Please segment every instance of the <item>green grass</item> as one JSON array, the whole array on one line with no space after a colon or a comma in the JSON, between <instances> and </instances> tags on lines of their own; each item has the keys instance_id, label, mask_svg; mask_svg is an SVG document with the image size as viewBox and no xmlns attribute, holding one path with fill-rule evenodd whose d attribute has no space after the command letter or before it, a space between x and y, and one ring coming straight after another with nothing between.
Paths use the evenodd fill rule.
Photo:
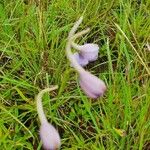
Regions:
<instances>
[{"instance_id":1,"label":"green grass","mask_svg":"<svg viewBox=\"0 0 150 150\"><path fill-rule=\"evenodd\" d=\"M44 108L49 121L58 129L61 136L62 144L61 149L66 150L132 150L150 150L150 79L150 53L145 46L150 40L150 0L135 1L129 0L108 1L96 0L51 0L53 1L44 0L40 3L33 0L19 0L15 1L7 0L1 0L0 5L0 92L0 149L5 150L41 150L41 144L39 138L39 129L40 123L37 115L35 97L38 93L40 89L43 89L51 85L59 85L58 90L44 96ZM74 70L69 67L70 64L65 55L65 47L67 35L73 24L81 15L85 16L83 22L79 30L91 27L90 33L82 39L77 40L81 44L85 42L93 42L99 44L100 48L99 57L97 61L90 64L87 69L97 76L104 80L107 85L107 91L103 97L96 100L92 100L86 97L79 87L77 76ZM124 136L116 131L127 132Z\"/></svg>"}]
</instances>

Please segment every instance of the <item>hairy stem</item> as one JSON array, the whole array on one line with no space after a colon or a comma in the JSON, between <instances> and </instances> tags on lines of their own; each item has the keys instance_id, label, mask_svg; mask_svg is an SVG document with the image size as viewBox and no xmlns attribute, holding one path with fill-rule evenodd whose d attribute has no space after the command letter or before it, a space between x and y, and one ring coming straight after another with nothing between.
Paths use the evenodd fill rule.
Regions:
<instances>
[{"instance_id":1,"label":"hairy stem","mask_svg":"<svg viewBox=\"0 0 150 150\"><path fill-rule=\"evenodd\" d=\"M76 70L78 73L85 71L78 63L74 57L71 51L71 46L74 35L74 34L76 31L79 25L81 24L83 17L80 17L79 19L74 25L69 33L68 37L68 41L66 45L66 53L69 60L72 64L72 65Z\"/></svg>"},{"instance_id":2,"label":"hairy stem","mask_svg":"<svg viewBox=\"0 0 150 150\"><path fill-rule=\"evenodd\" d=\"M77 44L74 42L71 43L71 44L73 48L79 51L81 51L81 46Z\"/></svg>"},{"instance_id":3,"label":"hairy stem","mask_svg":"<svg viewBox=\"0 0 150 150\"><path fill-rule=\"evenodd\" d=\"M72 42L73 41L77 38L78 38L87 33L90 31L90 28L86 28L88 29L82 30L82 31L75 34L71 37Z\"/></svg>"},{"instance_id":4,"label":"hairy stem","mask_svg":"<svg viewBox=\"0 0 150 150\"><path fill-rule=\"evenodd\" d=\"M37 96L36 99L37 106L37 110L41 124L47 122L47 119L44 112L42 102L42 98L45 93L48 92L55 90L59 87L57 86L55 86L51 88L47 88L45 89L40 91Z\"/></svg>"},{"instance_id":5,"label":"hairy stem","mask_svg":"<svg viewBox=\"0 0 150 150\"><path fill-rule=\"evenodd\" d=\"M81 16L78 21L76 21L74 25L70 31L69 34L68 38L71 38L75 33L77 29L82 22L83 18L83 16Z\"/></svg>"}]
</instances>

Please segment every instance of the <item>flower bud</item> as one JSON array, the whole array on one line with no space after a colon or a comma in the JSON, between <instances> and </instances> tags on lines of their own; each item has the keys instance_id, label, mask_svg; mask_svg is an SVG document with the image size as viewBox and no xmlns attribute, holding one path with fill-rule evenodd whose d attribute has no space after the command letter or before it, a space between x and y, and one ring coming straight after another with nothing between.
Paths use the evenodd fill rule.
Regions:
<instances>
[{"instance_id":1,"label":"flower bud","mask_svg":"<svg viewBox=\"0 0 150 150\"><path fill-rule=\"evenodd\" d=\"M94 61L98 58L98 54L99 48L97 44L88 43L90 44L85 44L81 46L80 47L80 55L82 56L89 61Z\"/></svg>"},{"instance_id":2,"label":"flower bud","mask_svg":"<svg viewBox=\"0 0 150 150\"><path fill-rule=\"evenodd\" d=\"M91 98L94 98L95 99L103 95L106 90L106 86L104 82L97 77L91 74L90 72L86 71L82 71L81 73L80 71L79 78L79 82L82 89L85 93L85 94Z\"/></svg>"},{"instance_id":3,"label":"flower bud","mask_svg":"<svg viewBox=\"0 0 150 150\"><path fill-rule=\"evenodd\" d=\"M74 57L78 63L80 65L84 67L85 66L88 64L88 60L83 57L83 56L76 52L76 53L73 54ZM71 64L71 66L72 66L72 65Z\"/></svg>"},{"instance_id":4,"label":"flower bud","mask_svg":"<svg viewBox=\"0 0 150 150\"><path fill-rule=\"evenodd\" d=\"M72 47L78 50L79 52L79 56L80 54L83 58L88 60L89 61L95 61L98 57L99 46L97 44L89 43L82 45L81 46L73 42L72 43Z\"/></svg>"},{"instance_id":5,"label":"flower bud","mask_svg":"<svg viewBox=\"0 0 150 150\"><path fill-rule=\"evenodd\" d=\"M59 148L61 143L60 141L60 137L58 131L53 127L55 126L53 126L49 123L47 122L45 122L41 124L40 131L40 137L43 144L44 149L49 150L55 150Z\"/></svg>"}]
</instances>

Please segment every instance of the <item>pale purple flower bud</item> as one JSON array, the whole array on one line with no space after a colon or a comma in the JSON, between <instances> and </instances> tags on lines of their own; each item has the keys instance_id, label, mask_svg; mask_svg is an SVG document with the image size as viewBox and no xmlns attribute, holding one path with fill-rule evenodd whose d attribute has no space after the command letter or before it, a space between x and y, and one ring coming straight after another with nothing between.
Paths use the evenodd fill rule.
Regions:
<instances>
[{"instance_id":1,"label":"pale purple flower bud","mask_svg":"<svg viewBox=\"0 0 150 150\"><path fill-rule=\"evenodd\" d=\"M99 48L97 44L89 43L82 45L81 46L75 43L74 42L75 39L82 36L84 34L88 32L90 30L85 30L75 34L75 32L82 21L82 18L80 18L74 25L71 30L68 37L68 41L66 45L66 52L67 56L70 61L72 65L76 70L79 74L79 81L80 85L83 90L89 97L93 98L97 98L100 96L102 96L106 89L106 86L104 82L95 76L88 72L83 69L85 68L81 67L87 63L84 62L87 60L88 62L93 61L94 61L98 58L98 54ZM77 50L78 50L78 54L73 55L71 50L71 46L72 47ZM81 62L83 59L80 58L84 58L85 59L81 64ZM82 63L82 66L81 65Z\"/></svg>"},{"instance_id":2,"label":"pale purple flower bud","mask_svg":"<svg viewBox=\"0 0 150 150\"><path fill-rule=\"evenodd\" d=\"M77 49L79 52L79 56L80 54L83 58L88 60L89 61L95 61L98 57L99 46L97 44L89 43L82 45L81 46L73 42L72 43L73 48Z\"/></svg>"},{"instance_id":3,"label":"pale purple flower bud","mask_svg":"<svg viewBox=\"0 0 150 150\"><path fill-rule=\"evenodd\" d=\"M80 55L82 56L89 61L95 61L98 57L99 46L97 44L87 43L89 44L85 44L81 46L80 47Z\"/></svg>"},{"instance_id":4,"label":"pale purple flower bud","mask_svg":"<svg viewBox=\"0 0 150 150\"><path fill-rule=\"evenodd\" d=\"M82 89L85 93L85 94L91 98L94 98L95 99L103 95L106 90L106 86L104 82L97 77L91 74L90 72L86 71L82 71L81 73L80 71L79 78L79 82Z\"/></svg>"},{"instance_id":5,"label":"pale purple flower bud","mask_svg":"<svg viewBox=\"0 0 150 150\"><path fill-rule=\"evenodd\" d=\"M73 54L74 58L75 58L79 65L84 66L86 66L88 64L88 60L83 57L83 56L76 52L76 53ZM72 67L72 64L71 65Z\"/></svg>"},{"instance_id":6,"label":"pale purple flower bud","mask_svg":"<svg viewBox=\"0 0 150 150\"><path fill-rule=\"evenodd\" d=\"M55 128L54 126L53 126L49 123L48 122L46 116L45 116L42 104L42 98L45 93L48 92L52 91L58 88L58 86L52 86L54 87L43 89L45 90L41 90L38 94L36 98L37 104L37 110L41 124L40 131L40 137L43 144L44 149L49 150L55 150L59 148L61 143L60 141L60 137L58 132Z\"/></svg>"},{"instance_id":7,"label":"pale purple flower bud","mask_svg":"<svg viewBox=\"0 0 150 150\"><path fill-rule=\"evenodd\" d=\"M55 126L53 126L49 123L47 122L45 122L41 124L40 131L40 137L43 144L44 149L49 150L55 150L59 148L61 144L60 139L60 137L58 131L53 127Z\"/></svg>"}]
</instances>

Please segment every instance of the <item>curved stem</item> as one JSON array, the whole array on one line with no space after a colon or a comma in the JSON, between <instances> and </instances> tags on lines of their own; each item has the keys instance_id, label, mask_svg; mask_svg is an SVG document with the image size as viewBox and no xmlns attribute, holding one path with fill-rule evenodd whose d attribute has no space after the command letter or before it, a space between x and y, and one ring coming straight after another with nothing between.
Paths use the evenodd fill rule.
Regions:
<instances>
[{"instance_id":1,"label":"curved stem","mask_svg":"<svg viewBox=\"0 0 150 150\"><path fill-rule=\"evenodd\" d=\"M81 51L81 46L77 44L74 42L72 42L71 45L73 48L79 51Z\"/></svg>"},{"instance_id":2,"label":"curved stem","mask_svg":"<svg viewBox=\"0 0 150 150\"><path fill-rule=\"evenodd\" d=\"M71 39L72 39L71 46L75 49L79 51L81 51L81 46L77 44L74 42L76 38L78 38L87 33L88 31L89 33L90 28L88 28L84 30L73 35Z\"/></svg>"},{"instance_id":3,"label":"curved stem","mask_svg":"<svg viewBox=\"0 0 150 150\"><path fill-rule=\"evenodd\" d=\"M58 87L59 86L55 86L51 88L47 88L45 89L40 91L37 96L36 99L37 106L37 110L41 124L46 123L44 122L48 122L43 109L42 100L43 95L47 92L49 92L57 89Z\"/></svg>"},{"instance_id":4,"label":"curved stem","mask_svg":"<svg viewBox=\"0 0 150 150\"><path fill-rule=\"evenodd\" d=\"M82 30L82 31L75 34L71 37L72 40L76 40L74 39L78 38L87 33L90 31L90 28L86 28L88 29Z\"/></svg>"},{"instance_id":5,"label":"curved stem","mask_svg":"<svg viewBox=\"0 0 150 150\"><path fill-rule=\"evenodd\" d=\"M71 42L73 41L68 40L68 42L66 46L66 53L69 60L72 64L72 65L76 70L79 74L81 72L85 70L79 65L77 61L73 55L71 51Z\"/></svg>"},{"instance_id":6,"label":"curved stem","mask_svg":"<svg viewBox=\"0 0 150 150\"><path fill-rule=\"evenodd\" d=\"M68 41L66 47L66 53L69 60L71 62L73 67L75 68L78 73L85 71L78 63L74 57L71 51L71 47L72 41L73 39L80 36L84 33L86 32L87 34L87 30L84 30L79 33L81 34L76 34L75 33L78 27L81 23L83 19L83 17L80 17L79 19L74 25L69 33L68 37ZM75 34L77 36L74 36L74 34Z\"/></svg>"},{"instance_id":7,"label":"curved stem","mask_svg":"<svg viewBox=\"0 0 150 150\"><path fill-rule=\"evenodd\" d=\"M81 16L78 21L76 21L74 25L70 31L69 34L68 38L71 38L75 33L77 29L82 22L83 18L83 16Z\"/></svg>"}]
</instances>

